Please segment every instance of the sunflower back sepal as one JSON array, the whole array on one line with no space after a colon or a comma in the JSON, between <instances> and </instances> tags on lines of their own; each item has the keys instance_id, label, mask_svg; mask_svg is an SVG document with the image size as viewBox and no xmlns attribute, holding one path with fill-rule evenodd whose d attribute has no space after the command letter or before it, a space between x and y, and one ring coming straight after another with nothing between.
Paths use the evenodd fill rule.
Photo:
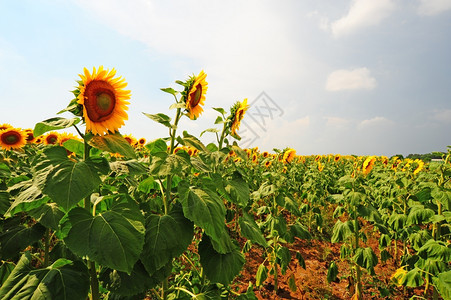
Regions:
<instances>
[{"instance_id":1,"label":"sunflower back sepal","mask_svg":"<svg viewBox=\"0 0 451 300\"><path fill-rule=\"evenodd\" d=\"M68 118L54 117L56 118L51 118L40 122L36 124L32 134L36 137L53 130L65 129L77 124L81 121L80 118L74 117L76 118L66 119Z\"/></svg>"}]
</instances>

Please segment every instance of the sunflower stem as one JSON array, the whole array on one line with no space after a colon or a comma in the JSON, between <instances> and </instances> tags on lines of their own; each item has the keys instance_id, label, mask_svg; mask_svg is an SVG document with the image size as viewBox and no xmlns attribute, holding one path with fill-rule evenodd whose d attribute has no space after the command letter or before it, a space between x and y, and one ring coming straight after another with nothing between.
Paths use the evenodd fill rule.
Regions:
<instances>
[{"instance_id":1,"label":"sunflower stem","mask_svg":"<svg viewBox=\"0 0 451 300\"><path fill-rule=\"evenodd\" d=\"M226 127L227 123L228 122L224 122L223 131L222 129L221 137L218 144L218 151L222 149L223 142L226 136L227 126Z\"/></svg>"},{"instance_id":2,"label":"sunflower stem","mask_svg":"<svg viewBox=\"0 0 451 300\"><path fill-rule=\"evenodd\" d=\"M50 228L47 228L45 233L44 240L44 262L43 264L44 268L48 267L49 263L49 257L50 239Z\"/></svg>"},{"instance_id":3,"label":"sunflower stem","mask_svg":"<svg viewBox=\"0 0 451 300\"><path fill-rule=\"evenodd\" d=\"M97 276L96 266L94 261L90 261L89 258L87 261L88 269L90 276L91 296L90 300L100 300L99 284ZM86 140L84 142L84 159L85 161L89 158L91 146L88 144ZM91 209L90 195L84 198L84 208L90 213Z\"/></svg>"}]
</instances>

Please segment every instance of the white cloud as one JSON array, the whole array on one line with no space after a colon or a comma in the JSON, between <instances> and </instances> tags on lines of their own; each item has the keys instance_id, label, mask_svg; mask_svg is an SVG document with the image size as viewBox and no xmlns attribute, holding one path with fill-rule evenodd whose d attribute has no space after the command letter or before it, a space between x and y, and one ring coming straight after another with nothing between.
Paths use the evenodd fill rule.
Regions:
<instances>
[{"instance_id":1,"label":"white cloud","mask_svg":"<svg viewBox=\"0 0 451 300\"><path fill-rule=\"evenodd\" d=\"M369 69L365 68L356 68L358 69L348 70L342 69L334 71L328 76L326 86L326 90L330 91L353 90L365 89L366 90L371 90L375 88L377 84L376 79L371 76Z\"/></svg>"},{"instance_id":2,"label":"white cloud","mask_svg":"<svg viewBox=\"0 0 451 300\"><path fill-rule=\"evenodd\" d=\"M331 27L332 33L336 38L348 35L356 32L366 27L378 25L381 21L389 16L395 10L395 5L392 0L353 0L353 2L347 14L347 15L332 23Z\"/></svg>"},{"instance_id":3,"label":"white cloud","mask_svg":"<svg viewBox=\"0 0 451 300\"><path fill-rule=\"evenodd\" d=\"M439 111L435 113L433 117L434 117L435 120L445 123L451 123L451 109L447 109L445 110Z\"/></svg>"},{"instance_id":4,"label":"white cloud","mask_svg":"<svg viewBox=\"0 0 451 300\"><path fill-rule=\"evenodd\" d=\"M380 117L378 116L373 118L364 120L359 123L358 126L359 129L380 128L386 126L390 126L394 124L394 122L384 117Z\"/></svg>"},{"instance_id":5,"label":"white cloud","mask_svg":"<svg viewBox=\"0 0 451 300\"><path fill-rule=\"evenodd\" d=\"M420 0L420 2L418 8L418 14L422 15L431 16L436 15L451 9L451 0Z\"/></svg>"},{"instance_id":6,"label":"white cloud","mask_svg":"<svg viewBox=\"0 0 451 300\"><path fill-rule=\"evenodd\" d=\"M336 117L326 117L323 119L326 119L326 125L327 127L338 128L343 128L348 126L351 122L352 121L344 118Z\"/></svg>"}]
</instances>

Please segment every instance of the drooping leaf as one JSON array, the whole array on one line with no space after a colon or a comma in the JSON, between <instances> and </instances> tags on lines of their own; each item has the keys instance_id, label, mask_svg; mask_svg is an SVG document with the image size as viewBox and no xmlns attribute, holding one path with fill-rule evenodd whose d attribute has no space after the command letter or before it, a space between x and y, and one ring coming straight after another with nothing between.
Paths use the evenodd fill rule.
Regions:
<instances>
[{"instance_id":1,"label":"drooping leaf","mask_svg":"<svg viewBox=\"0 0 451 300\"><path fill-rule=\"evenodd\" d=\"M200 257L200 261L203 268L204 268L205 274L210 281L227 285L239 274L245 261L243 254L236 249L229 253L225 254L221 254L215 251L207 235L203 235L202 241L199 244L198 249Z\"/></svg>"},{"instance_id":2,"label":"drooping leaf","mask_svg":"<svg viewBox=\"0 0 451 300\"><path fill-rule=\"evenodd\" d=\"M355 254L352 259L356 263L360 266L370 271L371 274L375 273L374 272L374 268L377 264L378 263L378 259L371 247L368 247L364 248L358 248L355 253Z\"/></svg>"},{"instance_id":3,"label":"drooping leaf","mask_svg":"<svg viewBox=\"0 0 451 300\"><path fill-rule=\"evenodd\" d=\"M340 242L345 240L349 237L354 233L354 226L352 222L350 221L342 222L341 220L337 220L337 221L334 226L332 235L331 242L334 243Z\"/></svg>"},{"instance_id":4,"label":"drooping leaf","mask_svg":"<svg viewBox=\"0 0 451 300\"><path fill-rule=\"evenodd\" d=\"M111 171L115 172L118 174L141 175L147 173L147 168L142 164L136 160L128 160L126 161L119 161L111 162L110 165Z\"/></svg>"},{"instance_id":5,"label":"drooping leaf","mask_svg":"<svg viewBox=\"0 0 451 300\"><path fill-rule=\"evenodd\" d=\"M276 254L280 264L282 274L285 274L286 270L288 266L291 261L291 255L290 250L286 247L283 246L279 247Z\"/></svg>"},{"instance_id":6,"label":"drooping leaf","mask_svg":"<svg viewBox=\"0 0 451 300\"><path fill-rule=\"evenodd\" d=\"M117 132L117 133L100 136L96 135L90 138L88 142L91 146L101 150L106 151L112 153L117 153L127 158L136 158L135 152L133 148L121 134Z\"/></svg>"},{"instance_id":7,"label":"drooping leaf","mask_svg":"<svg viewBox=\"0 0 451 300\"><path fill-rule=\"evenodd\" d=\"M244 207L246 206L249 200L250 191L247 183L238 172L235 172L232 179L228 180L225 180L224 189L229 194L229 198L232 202Z\"/></svg>"},{"instance_id":8,"label":"drooping leaf","mask_svg":"<svg viewBox=\"0 0 451 300\"><path fill-rule=\"evenodd\" d=\"M433 281L436 288L438 292L439 292L443 299L451 299L451 270L440 274L438 274L438 276L433 278Z\"/></svg>"},{"instance_id":9,"label":"drooping leaf","mask_svg":"<svg viewBox=\"0 0 451 300\"><path fill-rule=\"evenodd\" d=\"M161 124L169 128L174 129L176 128L169 122L171 122L171 118L168 116L162 113L154 114L143 113L144 115L152 120Z\"/></svg>"},{"instance_id":10,"label":"drooping leaf","mask_svg":"<svg viewBox=\"0 0 451 300\"><path fill-rule=\"evenodd\" d=\"M336 261L332 261L328 267L327 280L329 283L334 282L339 278L337 278L338 272L338 267L335 262Z\"/></svg>"},{"instance_id":11,"label":"drooping leaf","mask_svg":"<svg viewBox=\"0 0 451 300\"><path fill-rule=\"evenodd\" d=\"M431 217L435 215L435 213L432 209L426 208L422 205L415 205L417 206L412 206L408 215L407 220L407 225L428 223L429 222Z\"/></svg>"},{"instance_id":12,"label":"drooping leaf","mask_svg":"<svg viewBox=\"0 0 451 300\"><path fill-rule=\"evenodd\" d=\"M150 154L154 155L155 153L162 152L167 152L167 147L168 147L166 143L163 139L156 139L146 144L145 147L148 151L149 149Z\"/></svg>"},{"instance_id":13,"label":"drooping leaf","mask_svg":"<svg viewBox=\"0 0 451 300\"><path fill-rule=\"evenodd\" d=\"M266 266L262 263L263 264L260 264L257 270L256 277L256 287L260 287L267 278L268 274L268 270Z\"/></svg>"},{"instance_id":14,"label":"drooping leaf","mask_svg":"<svg viewBox=\"0 0 451 300\"><path fill-rule=\"evenodd\" d=\"M26 180L18 183L9 188L9 191L16 190L21 190L13 197L14 201L8 209L4 216L10 217L20 212L26 212L34 209L39 207L50 200L50 198L43 195L41 189L39 188L34 180Z\"/></svg>"},{"instance_id":15,"label":"drooping leaf","mask_svg":"<svg viewBox=\"0 0 451 300\"><path fill-rule=\"evenodd\" d=\"M151 174L159 176L167 176L173 174L178 174L184 169L188 168L190 165L190 159L189 154L186 158L180 151L175 154L169 154L165 152L160 152L153 154L152 161L150 166L150 170Z\"/></svg>"},{"instance_id":16,"label":"drooping leaf","mask_svg":"<svg viewBox=\"0 0 451 300\"><path fill-rule=\"evenodd\" d=\"M86 267L82 262L78 261L73 262L65 259L60 259L54 262L51 266L41 269L32 269L31 264L31 256L27 251L21 258L0 290L0 299L4 300L33 299L61 299L72 300L87 299L89 288L89 275Z\"/></svg>"},{"instance_id":17,"label":"drooping leaf","mask_svg":"<svg viewBox=\"0 0 451 300\"><path fill-rule=\"evenodd\" d=\"M262 233L260 229L256 223L253 217L246 213L245 213L240 217L239 222L241 233L243 236L255 243L257 243L264 247L268 246L267 242Z\"/></svg>"},{"instance_id":18,"label":"drooping leaf","mask_svg":"<svg viewBox=\"0 0 451 300\"><path fill-rule=\"evenodd\" d=\"M63 129L68 128L79 123L80 122L80 118L73 118L69 119L58 117L54 117L56 118L51 118L43 121L36 124L34 130L33 129L33 134L36 138L37 137L49 131Z\"/></svg>"},{"instance_id":19,"label":"drooping leaf","mask_svg":"<svg viewBox=\"0 0 451 300\"><path fill-rule=\"evenodd\" d=\"M59 229L58 226L61 219L63 218L64 214L57 205L56 203L45 203L39 207L34 209L29 212L31 216L32 216L40 223L46 227L50 228L56 231Z\"/></svg>"},{"instance_id":20,"label":"drooping leaf","mask_svg":"<svg viewBox=\"0 0 451 300\"><path fill-rule=\"evenodd\" d=\"M104 266L129 273L131 272L143 248L145 228L144 227L144 220L137 206L130 203L120 203L113 206L111 210L102 212L94 217L85 209L78 207L73 208L68 214L67 218L63 221L61 227L63 232L67 232L64 240L69 249L81 257L86 256Z\"/></svg>"},{"instance_id":21,"label":"drooping leaf","mask_svg":"<svg viewBox=\"0 0 451 300\"><path fill-rule=\"evenodd\" d=\"M290 231L292 235L301 239L311 239L312 237L310 233L306 227L298 222L296 222L296 223L290 226Z\"/></svg>"}]
</instances>

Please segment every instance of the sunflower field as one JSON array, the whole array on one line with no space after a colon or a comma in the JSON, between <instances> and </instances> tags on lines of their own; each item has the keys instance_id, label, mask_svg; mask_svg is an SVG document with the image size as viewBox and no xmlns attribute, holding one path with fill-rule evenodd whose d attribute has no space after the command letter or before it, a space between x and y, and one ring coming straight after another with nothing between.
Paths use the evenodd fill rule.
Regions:
<instances>
[{"instance_id":1,"label":"sunflower field","mask_svg":"<svg viewBox=\"0 0 451 300\"><path fill-rule=\"evenodd\" d=\"M143 113L149 119L168 129L168 136L150 141L119 133L119 128L125 124L131 93L124 78L102 67L81 73L72 101L61 112L71 112L72 118L56 117L37 123L33 129L22 129L9 124L0 124L0 299L330 299L451 299L451 148L446 149L441 162L432 163L395 157L328 155L299 156L292 148L263 153L257 148L243 149L238 146L240 124L248 108L247 99L234 103L229 110L214 108L218 115L214 126L201 133L216 136L216 142L206 145L197 137L178 127L181 117L195 120L201 116L208 86L204 71L177 83L181 89L162 88L174 102L169 108L173 118L164 113ZM78 135L64 132L73 127ZM314 278L317 286L305 285Z\"/></svg>"}]
</instances>

